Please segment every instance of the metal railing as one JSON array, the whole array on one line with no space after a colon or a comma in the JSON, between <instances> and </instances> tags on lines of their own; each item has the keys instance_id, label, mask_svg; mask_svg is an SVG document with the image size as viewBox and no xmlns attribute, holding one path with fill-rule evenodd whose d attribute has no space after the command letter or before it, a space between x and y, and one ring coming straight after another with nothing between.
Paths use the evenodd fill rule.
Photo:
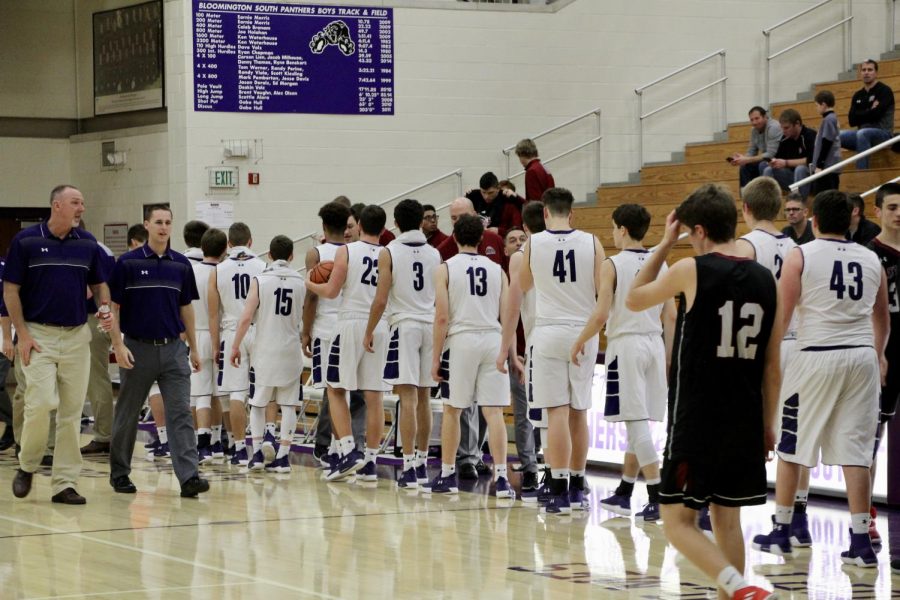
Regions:
<instances>
[{"instance_id":1,"label":"metal railing","mask_svg":"<svg viewBox=\"0 0 900 600\"><path fill-rule=\"evenodd\" d=\"M889 52L894 50L896 42L896 0L889 0L890 4L890 11L889 44L887 50Z\"/></svg>"},{"instance_id":2,"label":"metal railing","mask_svg":"<svg viewBox=\"0 0 900 600\"><path fill-rule=\"evenodd\" d=\"M900 180L900 176L899 176L892 179L866 191L859 195L865 198L877 192L880 187L886 184L891 183L896 183Z\"/></svg>"},{"instance_id":3,"label":"metal railing","mask_svg":"<svg viewBox=\"0 0 900 600\"><path fill-rule=\"evenodd\" d=\"M797 182L790 184L789 188L792 192L796 191L801 187L809 184L856 161L861 158L866 157L885 149L889 148L895 143L900 142L900 135L897 135L892 138L875 146L874 146L863 152L855 154L827 168L817 172ZM868 194L877 190L877 187L865 193Z\"/></svg>"},{"instance_id":4,"label":"metal railing","mask_svg":"<svg viewBox=\"0 0 900 600\"><path fill-rule=\"evenodd\" d=\"M550 158L541 159L543 163L547 164L592 144L597 142L597 154L598 176L599 177L600 154L601 148L599 143L602 139L601 113L603 113L599 107L575 117L558 125L534 135L529 138L534 142L540 138L557 131L593 115L596 117L597 131L597 135L583 143ZM501 151L506 157L506 177L508 180L521 175L526 171L522 170L512 173L510 163L512 151L516 148L515 144L502 149Z\"/></svg>"},{"instance_id":5,"label":"metal railing","mask_svg":"<svg viewBox=\"0 0 900 600\"><path fill-rule=\"evenodd\" d=\"M726 69L726 49L720 49L697 60L634 90L638 98L638 112L639 116L638 127L638 155L639 159L638 170L642 169L643 163L643 120L656 114L719 84L723 84L721 100L722 131L727 130L726 88L725 84L727 80ZM716 57L721 57L720 70L720 78L683 96L647 113L643 113L643 92L647 89L687 70Z\"/></svg>"},{"instance_id":6,"label":"metal railing","mask_svg":"<svg viewBox=\"0 0 900 600\"><path fill-rule=\"evenodd\" d=\"M852 38L852 0L840 0L845 2L845 18L773 54L771 52L771 32L823 6L836 0L824 0L817 4L802 11L762 31L765 38L765 53L766 57L764 98L767 108L771 102L770 91L771 65L772 60L824 34L838 27L843 27L844 39L845 70L849 70L851 66Z\"/></svg>"}]
</instances>

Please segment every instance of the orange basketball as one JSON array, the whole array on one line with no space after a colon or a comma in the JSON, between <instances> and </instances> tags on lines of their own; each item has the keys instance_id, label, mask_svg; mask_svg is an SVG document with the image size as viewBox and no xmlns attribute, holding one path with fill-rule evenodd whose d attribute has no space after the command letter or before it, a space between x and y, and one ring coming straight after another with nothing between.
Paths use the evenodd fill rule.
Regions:
<instances>
[{"instance_id":1,"label":"orange basketball","mask_svg":"<svg viewBox=\"0 0 900 600\"><path fill-rule=\"evenodd\" d=\"M319 284L326 283L329 279L334 266L334 261L323 261L319 263L309 272L308 279L313 283Z\"/></svg>"}]
</instances>

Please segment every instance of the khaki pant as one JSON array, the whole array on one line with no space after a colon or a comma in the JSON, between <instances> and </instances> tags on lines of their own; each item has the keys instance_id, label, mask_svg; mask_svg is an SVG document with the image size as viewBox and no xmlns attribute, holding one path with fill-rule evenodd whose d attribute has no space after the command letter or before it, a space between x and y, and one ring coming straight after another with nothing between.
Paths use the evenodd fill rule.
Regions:
<instances>
[{"instance_id":1,"label":"khaki pant","mask_svg":"<svg viewBox=\"0 0 900 600\"><path fill-rule=\"evenodd\" d=\"M46 449L52 410L57 410L54 460L51 482L53 495L75 485L82 466L80 450L80 422L88 381L90 361L89 347L91 335L87 325L68 328L28 323L28 329L42 351L32 352L29 365L22 368L27 384L24 401L24 421L21 435L20 468L27 472L36 472Z\"/></svg>"},{"instance_id":2,"label":"khaki pant","mask_svg":"<svg viewBox=\"0 0 900 600\"><path fill-rule=\"evenodd\" d=\"M16 387L12 400L13 426L14 439L17 445L21 446L21 436L24 420L25 391L27 387L24 373L22 369L22 361L17 355L13 364ZM55 412L54 410L49 421L48 434L48 447L44 454L52 455L55 441L56 423Z\"/></svg>"},{"instance_id":3,"label":"khaki pant","mask_svg":"<svg viewBox=\"0 0 900 600\"><path fill-rule=\"evenodd\" d=\"M109 373L109 361L110 339L109 334L99 330L97 318L93 315L89 315L87 324L91 332L90 351L90 371L88 385L87 396L94 419L94 441L105 443L110 443L113 418L113 396L112 385Z\"/></svg>"}]
</instances>

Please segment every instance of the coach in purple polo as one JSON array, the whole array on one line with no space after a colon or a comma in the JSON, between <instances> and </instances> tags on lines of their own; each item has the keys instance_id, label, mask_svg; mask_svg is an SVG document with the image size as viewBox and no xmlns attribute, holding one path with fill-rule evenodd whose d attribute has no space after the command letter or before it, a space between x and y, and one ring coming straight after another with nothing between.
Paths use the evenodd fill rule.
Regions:
<instances>
[{"instance_id":1,"label":"coach in purple polo","mask_svg":"<svg viewBox=\"0 0 900 600\"><path fill-rule=\"evenodd\" d=\"M86 501L75 489L82 464L80 452L80 421L88 383L91 333L87 326L86 293L88 285L101 303L110 301L102 253L92 234L78 228L85 207L82 192L70 185L59 185L50 193L51 214L48 220L20 231L12 241L4 273L3 291L5 304L18 337L17 349L28 385L24 400L24 420L21 436L20 466L13 481L13 494L21 499L30 493L33 473L38 469L46 449L51 411L57 410L54 460L52 470L52 502L83 505Z\"/></svg>"},{"instance_id":2,"label":"coach in purple polo","mask_svg":"<svg viewBox=\"0 0 900 600\"><path fill-rule=\"evenodd\" d=\"M190 373L199 369L192 302L199 297L191 263L184 255L172 250L169 245L172 226L172 212L166 205L154 205L147 210L144 225L149 233L146 244L121 256L114 267L110 282L110 292L117 324L124 336L124 342L115 325L111 336L122 380L114 415L110 451L110 483L117 493L136 493L136 487L129 478L140 410L154 381L158 383L163 398L173 468L180 484L182 497L194 497L210 488L208 482L199 477L198 454L190 404Z\"/></svg>"}]
</instances>

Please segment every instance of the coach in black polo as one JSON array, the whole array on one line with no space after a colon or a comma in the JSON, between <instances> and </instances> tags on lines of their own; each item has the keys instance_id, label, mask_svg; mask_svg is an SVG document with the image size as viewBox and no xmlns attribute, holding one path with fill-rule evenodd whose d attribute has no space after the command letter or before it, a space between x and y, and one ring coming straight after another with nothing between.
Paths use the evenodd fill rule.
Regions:
<instances>
[{"instance_id":1,"label":"coach in black polo","mask_svg":"<svg viewBox=\"0 0 900 600\"><path fill-rule=\"evenodd\" d=\"M46 448L51 411L57 410L55 454L52 475L53 501L66 504L85 504L85 499L74 490L82 463L80 452L80 420L88 382L90 332L87 325L86 296L87 286L102 303L109 300L100 248L92 235L78 228L85 207L82 193L71 185L59 185L50 193L51 214L48 220L20 231L12 241L4 273L4 301L18 338L17 351L27 383L24 401L24 419L21 435L20 467L13 481L14 496L21 498L30 492L33 474L39 467Z\"/></svg>"},{"instance_id":2,"label":"coach in black polo","mask_svg":"<svg viewBox=\"0 0 900 600\"><path fill-rule=\"evenodd\" d=\"M117 493L134 493L137 489L129 478L140 410L154 380L158 383L164 402L173 468L181 486L181 497L194 497L210 488L208 482L199 477L197 447L190 405L190 373L201 366L197 357L193 309L190 303L199 297L191 265L187 258L169 247L172 219L171 209L157 204L147 210L144 226L149 230L147 244L120 256L110 279L110 291L116 320L125 339L114 329L112 338L122 382L115 410L110 451L110 483Z\"/></svg>"}]
</instances>

